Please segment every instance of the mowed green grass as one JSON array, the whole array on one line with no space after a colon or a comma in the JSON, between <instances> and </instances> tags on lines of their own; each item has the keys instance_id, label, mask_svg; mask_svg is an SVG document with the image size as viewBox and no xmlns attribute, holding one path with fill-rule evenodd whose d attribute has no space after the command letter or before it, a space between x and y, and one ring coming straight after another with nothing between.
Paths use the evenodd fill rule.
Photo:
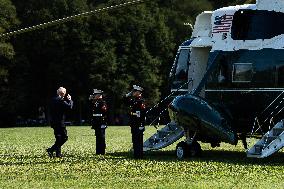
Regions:
<instances>
[{"instance_id":1,"label":"mowed green grass","mask_svg":"<svg viewBox=\"0 0 284 189\"><path fill-rule=\"evenodd\" d=\"M150 152L146 154L144 159L140 160L133 159L129 150L131 147L131 137L129 127L109 127L107 130L107 153L104 157L95 155L95 138L94 131L87 127L68 127L69 140L63 147L64 158L60 159L50 159L44 150L51 145L54 141L52 129L47 127L31 128L10 128L0 129L0 188L284 188L284 154L280 152L266 159L251 159L247 158L242 147L241 143L236 146L232 146L227 144L221 144L221 147L213 149L207 144L201 144L204 151L202 157L183 160L177 160L174 153L175 145L173 145L160 151ZM145 134L145 138L155 132L155 129L147 127Z\"/></svg>"}]
</instances>

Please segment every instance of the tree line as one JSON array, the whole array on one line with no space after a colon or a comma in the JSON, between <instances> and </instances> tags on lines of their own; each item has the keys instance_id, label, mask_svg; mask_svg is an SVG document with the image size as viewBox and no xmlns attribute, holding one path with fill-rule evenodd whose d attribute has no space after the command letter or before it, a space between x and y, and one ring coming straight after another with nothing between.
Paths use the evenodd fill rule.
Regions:
<instances>
[{"instance_id":1,"label":"tree line","mask_svg":"<svg viewBox=\"0 0 284 189\"><path fill-rule=\"evenodd\" d=\"M205 10L212 10L224 6L236 4L244 4L244 0L217 1L209 0L153 0L140 4L103 12L46 28L6 38L0 38L0 127L13 126L18 120L37 119L40 112L44 111L48 120L50 99L54 96L58 87L64 86L73 97L75 106L70 119L78 123L88 119L88 97L91 93L93 88L103 89L109 104L111 123L117 115L125 114L125 108L122 104L122 97L130 88L133 83L145 87L145 98L149 107L155 104L164 96L168 95L168 76L178 45L191 36L191 29L183 24L188 22L194 24L196 15ZM28 0L24 1L16 0L0 0L0 33L3 33L72 15L104 7L126 2L122 0L106 0L102 1L86 0Z\"/></svg>"}]
</instances>

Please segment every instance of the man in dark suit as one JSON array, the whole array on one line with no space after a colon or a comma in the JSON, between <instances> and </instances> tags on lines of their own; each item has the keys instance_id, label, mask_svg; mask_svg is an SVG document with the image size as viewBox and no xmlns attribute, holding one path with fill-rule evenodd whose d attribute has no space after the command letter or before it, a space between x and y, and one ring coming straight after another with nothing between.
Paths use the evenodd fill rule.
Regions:
<instances>
[{"instance_id":1,"label":"man in dark suit","mask_svg":"<svg viewBox=\"0 0 284 189\"><path fill-rule=\"evenodd\" d=\"M135 159L143 158L143 133L145 130L145 111L146 107L142 95L143 88L139 86L135 85L133 85L133 90L126 95L125 96L125 100L129 106L130 110L129 115L132 138L134 157Z\"/></svg>"},{"instance_id":2,"label":"man in dark suit","mask_svg":"<svg viewBox=\"0 0 284 189\"><path fill-rule=\"evenodd\" d=\"M51 127L52 127L54 131L55 139L56 139L54 145L47 149L46 150L49 156L50 157L54 157L54 151L56 157L62 157L61 151L61 147L68 139L68 137L66 127L64 123L65 121L65 112L73 108L73 102L70 95L66 95L66 90L64 87L60 87L57 91L57 96L52 99L51 108Z\"/></svg>"}]
</instances>

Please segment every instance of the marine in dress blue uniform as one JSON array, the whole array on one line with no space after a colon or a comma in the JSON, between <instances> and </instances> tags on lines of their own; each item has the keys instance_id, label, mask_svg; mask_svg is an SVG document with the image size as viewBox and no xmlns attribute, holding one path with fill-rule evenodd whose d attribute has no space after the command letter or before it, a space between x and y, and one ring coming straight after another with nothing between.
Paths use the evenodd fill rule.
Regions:
<instances>
[{"instance_id":1,"label":"marine in dress blue uniform","mask_svg":"<svg viewBox=\"0 0 284 189\"><path fill-rule=\"evenodd\" d=\"M62 156L61 152L61 148L64 143L68 140L68 137L66 127L64 123L65 121L65 115L67 111L72 109L73 105L73 102L70 95L66 95L66 90L64 87L60 87L57 91L57 96L52 99L51 106L51 127L52 127L54 131L55 141L54 145L47 149L46 150L49 156L50 157L54 157L54 151L56 157L60 157Z\"/></svg>"},{"instance_id":2,"label":"marine in dress blue uniform","mask_svg":"<svg viewBox=\"0 0 284 189\"><path fill-rule=\"evenodd\" d=\"M145 130L145 111L146 107L142 95L143 88L139 86L135 85L133 85L133 90L125 96L125 99L128 104L130 109L129 118L131 130L132 138L133 150L134 154L134 158L142 158L143 156L143 134Z\"/></svg>"},{"instance_id":3,"label":"marine in dress blue uniform","mask_svg":"<svg viewBox=\"0 0 284 189\"><path fill-rule=\"evenodd\" d=\"M96 154L100 155L104 155L105 153L106 146L105 137L105 131L107 127L107 105L103 98L103 92L102 90L94 89L92 95L90 95L89 100L91 101L92 117L92 129L96 130L95 131L96 139Z\"/></svg>"}]
</instances>

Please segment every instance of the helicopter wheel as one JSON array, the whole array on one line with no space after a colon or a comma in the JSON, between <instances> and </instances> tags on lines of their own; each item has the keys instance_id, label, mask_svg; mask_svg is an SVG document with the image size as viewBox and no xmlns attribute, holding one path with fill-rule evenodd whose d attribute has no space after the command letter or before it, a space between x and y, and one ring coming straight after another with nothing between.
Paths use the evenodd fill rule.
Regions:
<instances>
[{"instance_id":1,"label":"helicopter wheel","mask_svg":"<svg viewBox=\"0 0 284 189\"><path fill-rule=\"evenodd\" d=\"M185 143L187 142L181 141L183 142L178 143L176 147L176 151L175 152L178 159L183 159L187 157L193 157L200 156L202 152L202 150L200 144L197 142L196 141L190 144Z\"/></svg>"},{"instance_id":2,"label":"helicopter wheel","mask_svg":"<svg viewBox=\"0 0 284 189\"><path fill-rule=\"evenodd\" d=\"M185 159L183 158L188 157L188 144L186 142L182 141L183 142L179 142L176 147L176 151L175 152L178 159Z\"/></svg>"}]
</instances>

